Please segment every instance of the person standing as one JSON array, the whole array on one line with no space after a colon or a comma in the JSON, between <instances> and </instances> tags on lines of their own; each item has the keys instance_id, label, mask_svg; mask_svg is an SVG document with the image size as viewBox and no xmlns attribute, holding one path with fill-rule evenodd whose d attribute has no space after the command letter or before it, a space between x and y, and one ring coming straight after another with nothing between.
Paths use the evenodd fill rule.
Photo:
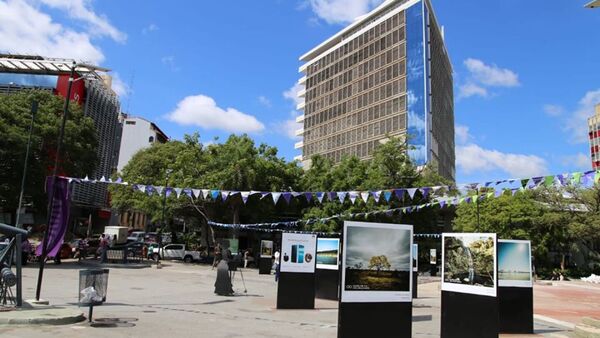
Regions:
<instances>
[{"instance_id":1,"label":"person standing","mask_svg":"<svg viewBox=\"0 0 600 338\"><path fill-rule=\"evenodd\" d=\"M109 244L108 239L107 239L105 234L102 234L101 237L99 245L101 256L101 263L106 263L107 261L107 251Z\"/></svg>"},{"instance_id":2,"label":"person standing","mask_svg":"<svg viewBox=\"0 0 600 338\"><path fill-rule=\"evenodd\" d=\"M221 247L219 243L217 243L217 245L214 250L214 254L213 269L215 268L222 258L222 252Z\"/></svg>"},{"instance_id":3,"label":"person standing","mask_svg":"<svg viewBox=\"0 0 600 338\"><path fill-rule=\"evenodd\" d=\"M275 270L275 281L278 282L279 276L280 267L279 269L280 261L280 253L278 249L277 248L274 254L274 265L273 263Z\"/></svg>"}]
</instances>

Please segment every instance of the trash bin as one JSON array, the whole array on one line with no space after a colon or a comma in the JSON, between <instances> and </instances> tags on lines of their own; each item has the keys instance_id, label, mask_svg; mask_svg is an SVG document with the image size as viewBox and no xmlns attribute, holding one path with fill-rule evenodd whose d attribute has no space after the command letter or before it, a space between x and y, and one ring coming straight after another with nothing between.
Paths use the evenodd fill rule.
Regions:
<instances>
[{"instance_id":1,"label":"trash bin","mask_svg":"<svg viewBox=\"0 0 600 338\"><path fill-rule=\"evenodd\" d=\"M90 323L92 320L93 306L101 305L106 299L108 279L109 269L88 269L88 270L79 270L79 306L89 306L89 315L88 319Z\"/></svg>"}]
</instances>

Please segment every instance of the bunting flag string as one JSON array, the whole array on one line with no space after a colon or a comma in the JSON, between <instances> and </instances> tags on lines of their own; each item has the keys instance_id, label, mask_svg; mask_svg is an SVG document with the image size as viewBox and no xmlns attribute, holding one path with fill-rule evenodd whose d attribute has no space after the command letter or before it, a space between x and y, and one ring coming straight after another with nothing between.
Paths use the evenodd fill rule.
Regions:
<instances>
[{"instance_id":1,"label":"bunting flag string","mask_svg":"<svg viewBox=\"0 0 600 338\"><path fill-rule=\"evenodd\" d=\"M401 188L367 191L333 191L311 192L272 192L250 191L232 191L216 189L206 189L156 186L125 182L122 178L113 179L102 177L98 180L87 177L83 178L63 177L71 183L85 183L89 184L98 183L112 184L132 187L132 189L151 196L155 194L169 196L173 194L179 198L182 194L188 196L197 198L225 201L239 195L245 205L253 195L263 199L270 195L273 203L277 204L282 197L289 206L293 199L302 198L309 202L319 203L330 202L348 203L356 204L359 200L366 204L370 198L376 203L390 203L393 199L403 202L409 200L417 202L431 198L447 197L454 194L460 196L459 203L478 203L477 199L470 198L468 193L484 191L498 195L509 189L513 195L520 191L537 188L542 186L549 187L554 186L558 187L570 185L581 185L586 187L600 182L600 171L592 171L568 173L519 179L515 178L477 183L458 184L449 186L433 186ZM454 204L446 201L444 205Z\"/></svg>"}]
</instances>

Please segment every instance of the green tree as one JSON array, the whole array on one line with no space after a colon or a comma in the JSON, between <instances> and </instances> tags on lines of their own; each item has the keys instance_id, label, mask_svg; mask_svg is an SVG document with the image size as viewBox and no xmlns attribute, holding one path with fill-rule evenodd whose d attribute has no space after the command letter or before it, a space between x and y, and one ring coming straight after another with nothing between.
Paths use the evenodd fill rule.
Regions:
<instances>
[{"instance_id":1,"label":"green tree","mask_svg":"<svg viewBox=\"0 0 600 338\"><path fill-rule=\"evenodd\" d=\"M16 210L30 125L32 101L36 101L40 104L36 115L30 153L25 190L25 195L28 201L33 202L36 211L45 213L47 201L44 184L46 176L51 175L54 164L57 140L62 118L64 99L44 91L30 91L9 95L0 95L0 155L0 207L10 210ZM91 175L97 162L97 157L96 153L97 143L94 124L92 119L83 115L81 107L73 104L66 124L63 150L60 160L58 170L59 174L80 177Z\"/></svg>"},{"instance_id":2,"label":"green tree","mask_svg":"<svg viewBox=\"0 0 600 338\"><path fill-rule=\"evenodd\" d=\"M379 256L374 256L370 258L368 266L369 269L376 269L378 275L381 270L389 270L391 267L387 257L385 255L381 255Z\"/></svg>"}]
</instances>

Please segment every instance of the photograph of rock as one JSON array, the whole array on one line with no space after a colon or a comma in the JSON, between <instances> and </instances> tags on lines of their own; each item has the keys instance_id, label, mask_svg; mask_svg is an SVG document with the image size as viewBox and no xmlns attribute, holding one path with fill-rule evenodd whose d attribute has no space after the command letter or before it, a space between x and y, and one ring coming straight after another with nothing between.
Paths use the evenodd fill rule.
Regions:
<instances>
[{"instance_id":1,"label":"photograph of rock","mask_svg":"<svg viewBox=\"0 0 600 338\"><path fill-rule=\"evenodd\" d=\"M442 270L443 277L442 286L442 290L462 292L496 296L496 234L470 233L451 233L449 234L443 234L443 250L442 255L443 259Z\"/></svg>"}]
</instances>

